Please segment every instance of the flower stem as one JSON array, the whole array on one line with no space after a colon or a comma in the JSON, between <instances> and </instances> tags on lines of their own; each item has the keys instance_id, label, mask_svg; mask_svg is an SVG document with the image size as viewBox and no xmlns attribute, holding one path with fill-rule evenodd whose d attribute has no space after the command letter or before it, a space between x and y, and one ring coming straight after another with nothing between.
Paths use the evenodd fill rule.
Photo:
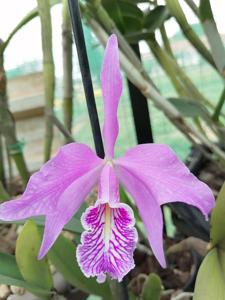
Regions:
<instances>
[{"instance_id":1,"label":"flower stem","mask_svg":"<svg viewBox=\"0 0 225 300\"><path fill-rule=\"evenodd\" d=\"M84 36L81 20L80 13L79 0L69 0L69 8L71 17L72 25L73 32L76 46L83 83L86 100L93 136L97 155L102 158L104 157L104 150L99 121L98 116L95 100L93 88L90 71Z\"/></svg>"},{"instance_id":2,"label":"flower stem","mask_svg":"<svg viewBox=\"0 0 225 300\"><path fill-rule=\"evenodd\" d=\"M115 300L129 300L128 292L127 287L124 280L120 283L118 281L114 280L110 280L110 287L112 295L112 299Z\"/></svg>"}]
</instances>

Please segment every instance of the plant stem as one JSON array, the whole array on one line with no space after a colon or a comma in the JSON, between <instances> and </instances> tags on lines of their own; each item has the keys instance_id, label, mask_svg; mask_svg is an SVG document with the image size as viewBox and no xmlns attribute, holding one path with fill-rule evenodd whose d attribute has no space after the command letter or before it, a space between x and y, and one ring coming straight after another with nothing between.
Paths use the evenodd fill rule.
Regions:
<instances>
[{"instance_id":1,"label":"plant stem","mask_svg":"<svg viewBox=\"0 0 225 300\"><path fill-rule=\"evenodd\" d=\"M66 140L68 143L75 142L74 138L73 137L70 133L59 120L54 114L50 116L51 118L53 123L64 136Z\"/></svg>"},{"instance_id":2,"label":"plant stem","mask_svg":"<svg viewBox=\"0 0 225 300\"><path fill-rule=\"evenodd\" d=\"M221 112L223 105L225 101L225 88L224 88L220 97L219 101L213 114L212 119L217 122L218 121L219 121L220 112Z\"/></svg>"},{"instance_id":3,"label":"plant stem","mask_svg":"<svg viewBox=\"0 0 225 300\"><path fill-rule=\"evenodd\" d=\"M165 25L163 23L161 27L160 26L160 31L164 46L165 49L169 55L173 58L175 58L170 44L166 31Z\"/></svg>"},{"instance_id":4,"label":"plant stem","mask_svg":"<svg viewBox=\"0 0 225 300\"><path fill-rule=\"evenodd\" d=\"M214 106L210 103L208 99L207 99L203 96L192 82L190 78L189 78L178 64L175 59L174 59L169 55L167 53L164 49L163 50L155 39L150 42L154 45L155 49L156 47L155 52L158 53L158 51L166 62L167 60L167 65L170 65L171 70L173 68L175 73L176 73L185 86L185 87L187 94L191 95L192 99L197 101L212 108L214 108Z\"/></svg>"},{"instance_id":5,"label":"plant stem","mask_svg":"<svg viewBox=\"0 0 225 300\"><path fill-rule=\"evenodd\" d=\"M50 8L50 4L48 0L37 0L38 5L38 9L41 22L42 47L43 55L43 73L44 79L45 101L45 110L46 124L45 122L46 128L45 134L44 157L44 161L50 160L53 138L53 126L51 118L49 116L48 112L51 113L53 112L54 104L55 75L55 71L53 59L52 42L52 30Z\"/></svg>"},{"instance_id":6,"label":"plant stem","mask_svg":"<svg viewBox=\"0 0 225 300\"><path fill-rule=\"evenodd\" d=\"M4 61L2 49L1 47L2 43L0 41L0 132L4 135L7 147L9 149L10 155L13 159L15 163L24 185L26 184L29 178L29 174L24 158L20 144L16 136L16 130L14 120L12 115L8 107L8 104L6 90L6 86L7 82L4 67Z\"/></svg>"},{"instance_id":7,"label":"plant stem","mask_svg":"<svg viewBox=\"0 0 225 300\"><path fill-rule=\"evenodd\" d=\"M10 197L10 196L5 189L2 182L0 180L0 203L5 201L11 198Z\"/></svg>"},{"instance_id":8,"label":"plant stem","mask_svg":"<svg viewBox=\"0 0 225 300\"><path fill-rule=\"evenodd\" d=\"M161 65L170 77L177 91L181 96L185 94L189 98L204 105L207 105L214 108L211 104L198 90L192 82L190 78L189 78L178 64L176 60L171 57L165 50L161 48L156 39L152 38L148 43L151 49ZM206 124L210 126L210 128L216 135L220 140L220 142L224 144L224 137L223 133L219 130L218 125L211 117L211 116L207 110L205 110L206 114L205 116L207 122ZM180 82L184 83L183 84L184 88L182 91L181 87L176 84L178 83L173 80L176 78L176 75L179 76ZM199 129L199 123L195 122Z\"/></svg>"},{"instance_id":9,"label":"plant stem","mask_svg":"<svg viewBox=\"0 0 225 300\"><path fill-rule=\"evenodd\" d=\"M179 96L185 96L186 94L185 88L184 87L181 81L177 77L177 73L175 72L173 67L170 62L169 63L167 57L164 52L156 43L155 39L152 39L148 41L148 44L154 56L163 69L166 73L170 79L172 84L175 88Z\"/></svg>"},{"instance_id":10,"label":"plant stem","mask_svg":"<svg viewBox=\"0 0 225 300\"><path fill-rule=\"evenodd\" d=\"M5 164L3 156L3 144L2 135L0 132L0 180L3 184L4 187L6 185L5 172Z\"/></svg>"},{"instance_id":11,"label":"plant stem","mask_svg":"<svg viewBox=\"0 0 225 300\"><path fill-rule=\"evenodd\" d=\"M128 291L126 286L125 285L124 281L120 283L115 280L110 280L110 287L112 295L112 299L115 300L129 300Z\"/></svg>"},{"instance_id":12,"label":"plant stem","mask_svg":"<svg viewBox=\"0 0 225 300\"><path fill-rule=\"evenodd\" d=\"M68 5L68 1L67 0L63 0L62 25L62 36L63 58L63 101L64 119L64 123L67 130L71 133L72 131L73 109L73 79L72 72L73 68L72 55L72 34L70 18ZM69 142L68 141L66 137L66 142Z\"/></svg>"},{"instance_id":13,"label":"plant stem","mask_svg":"<svg viewBox=\"0 0 225 300\"><path fill-rule=\"evenodd\" d=\"M191 93L191 97L193 98L200 99L202 103L214 109L214 107L212 103L207 99L204 96L197 88L193 83L188 75L186 75L182 68L179 65L176 60L176 58L173 53L166 31L165 26L163 25L160 30L165 49L164 54L166 60L166 57L170 58L169 59L169 64L173 65L174 68L177 75L186 87L187 94ZM156 46L160 47L159 44Z\"/></svg>"},{"instance_id":14,"label":"plant stem","mask_svg":"<svg viewBox=\"0 0 225 300\"><path fill-rule=\"evenodd\" d=\"M199 11L198 7L194 2L193 0L184 0L187 4L192 10L197 17L199 18Z\"/></svg>"},{"instance_id":15,"label":"plant stem","mask_svg":"<svg viewBox=\"0 0 225 300\"><path fill-rule=\"evenodd\" d=\"M189 24L181 7L178 0L166 0L166 3L171 13L176 19L181 29L186 37L194 47L206 60L210 65L216 69L215 64L210 52L203 43L197 35L193 30Z\"/></svg>"}]
</instances>

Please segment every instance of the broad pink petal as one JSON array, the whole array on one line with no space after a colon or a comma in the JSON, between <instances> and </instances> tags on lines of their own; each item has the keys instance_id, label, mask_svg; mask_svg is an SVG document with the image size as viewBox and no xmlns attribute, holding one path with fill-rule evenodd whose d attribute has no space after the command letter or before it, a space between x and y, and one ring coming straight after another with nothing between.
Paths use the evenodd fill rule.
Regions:
<instances>
[{"instance_id":1,"label":"broad pink petal","mask_svg":"<svg viewBox=\"0 0 225 300\"><path fill-rule=\"evenodd\" d=\"M116 167L120 181L131 195L135 201L141 217L145 226L147 233L148 239L152 250L157 259L162 267L166 267L165 258L163 248L163 223L161 210L159 205L148 188L139 178L135 176L131 173L125 168L121 166Z\"/></svg>"},{"instance_id":2,"label":"broad pink petal","mask_svg":"<svg viewBox=\"0 0 225 300\"><path fill-rule=\"evenodd\" d=\"M66 223L69 221L79 208L82 203L88 195L94 186L97 182L99 178L102 167L103 166L99 165L87 173L80 177L71 184L66 189L59 198L58 204L55 208L55 213L47 215L46 220L44 234L42 243L38 258L40 259L44 257L55 241Z\"/></svg>"},{"instance_id":3,"label":"broad pink petal","mask_svg":"<svg viewBox=\"0 0 225 300\"><path fill-rule=\"evenodd\" d=\"M153 198L157 201L159 205L172 202L183 202L197 207L205 216L207 218L208 214L214 206L215 203L213 194L209 187L204 183L197 179L177 157L175 153L167 145L153 144L142 144L144 145L139 145L127 151L125 155L117 160L117 164L127 169L132 174L143 182L151 193Z\"/></svg>"},{"instance_id":4,"label":"broad pink petal","mask_svg":"<svg viewBox=\"0 0 225 300\"><path fill-rule=\"evenodd\" d=\"M72 143L61 147L59 151L55 157L42 166L40 170L31 176L25 191L23 195L18 199L6 202L0 205L0 219L10 221L22 219L32 216L49 214L55 211L61 193L76 179L95 167L102 162L89 147L83 144Z\"/></svg>"},{"instance_id":5,"label":"broad pink petal","mask_svg":"<svg viewBox=\"0 0 225 300\"><path fill-rule=\"evenodd\" d=\"M111 208L108 203L103 204L98 201L95 206L89 207L83 215L82 218L82 223L86 231L81 235L81 244L77 248L77 260L84 274L88 277L92 277L97 276L97 282L104 282L107 274L113 279L117 279L119 281L134 267L133 254L137 240L137 233L133 223L135 223L133 213L128 205L117 203L117 205Z\"/></svg>"},{"instance_id":6,"label":"broad pink petal","mask_svg":"<svg viewBox=\"0 0 225 300\"><path fill-rule=\"evenodd\" d=\"M114 147L115 143L118 133L118 128L117 112L119 100L122 90L122 80L120 72L119 59L118 45L117 38L115 34L110 36L107 44L104 57L101 74L102 91L104 100L104 118L103 135L106 157L114 157Z\"/></svg>"},{"instance_id":7,"label":"broad pink petal","mask_svg":"<svg viewBox=\"0 0 225 300\"><path fill-rule=\"evenodd\" d=\"M98 197L101 201L103 203L109 203L112 208L115 205L119 202L119 182L113 166L108 161L108 164L107 162L102 170L99 182Z\"/></svg>"}]
</instances>

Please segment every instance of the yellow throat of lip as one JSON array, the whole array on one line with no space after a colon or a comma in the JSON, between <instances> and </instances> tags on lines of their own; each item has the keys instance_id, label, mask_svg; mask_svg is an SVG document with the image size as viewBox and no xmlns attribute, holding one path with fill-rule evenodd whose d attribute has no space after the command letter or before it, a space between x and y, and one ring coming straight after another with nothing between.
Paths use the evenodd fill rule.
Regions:
<instances>
[{"instance_id":1,"label":"yellow throat of lip","mask_svg":"<svg viewBox=\"0 0 225 300\"><path fill-rule=\"evenodd\" d=\"M106 202L105 213L105 223L104 234L105 246L105 250L106 252L109 248L109 244L111 232L111 209L107 203Z\"/></svg>"}]
</instances>

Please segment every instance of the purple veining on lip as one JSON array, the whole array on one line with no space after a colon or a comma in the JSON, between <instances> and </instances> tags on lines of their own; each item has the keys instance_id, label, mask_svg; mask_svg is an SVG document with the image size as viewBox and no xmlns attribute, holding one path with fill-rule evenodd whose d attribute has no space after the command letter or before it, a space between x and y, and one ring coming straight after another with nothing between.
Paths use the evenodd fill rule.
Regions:
<instances>
[{"instance_id":1,"label":"purple veining on lip","mask_svg":"<svg viewBox=\"0 0 225 300\"><path fill-rule=\"evenodd\" d=\"M104 204L99 204L88 208L82 217L82 223L86 231L82 234L81 241L81 245L78 246L77 251L77 260L84 273L87 277L97 276L98 282L104 282L107 273L112 278L121 281L124 275L125 275L134 267L133 254L137 240L137 233L134 227L134 220L133 213L129 206L125 204L117 204L117 207L112 208L106 203ZM110 215L110 222L108 225L107 222L107 214Z\"/></svg>"}]
</instances>

